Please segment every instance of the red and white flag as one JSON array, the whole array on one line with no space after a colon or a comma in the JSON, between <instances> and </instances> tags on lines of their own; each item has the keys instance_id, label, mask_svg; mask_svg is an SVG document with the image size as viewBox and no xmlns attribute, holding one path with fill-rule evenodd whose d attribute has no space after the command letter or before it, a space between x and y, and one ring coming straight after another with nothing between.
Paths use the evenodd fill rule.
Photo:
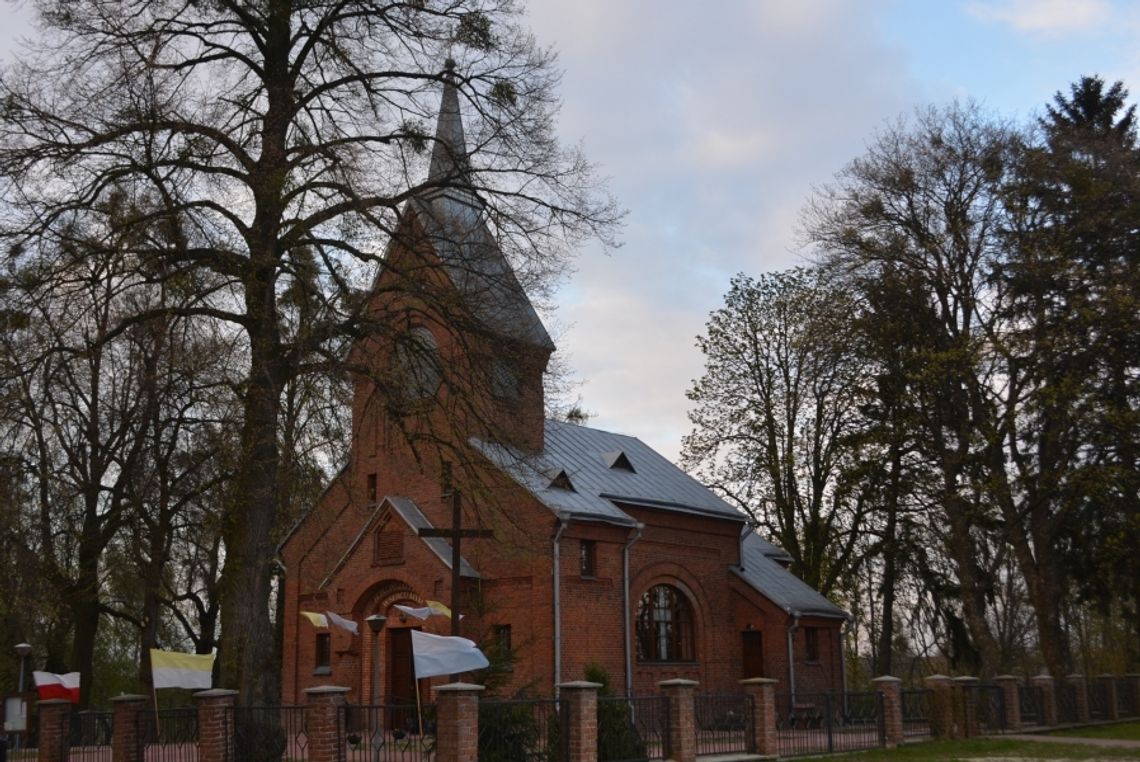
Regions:
<instances>
[{"instance_id":1,"label":"red and white flag","mask_svg":"<svg viewBox=\"0 0 1140 762\"><path fill-rule=\"evenodd\" d=\"M80 673L74 672L63 674L56 674L47 672L33 671L33 677L37 691L39 700L62 699L75 703L79 703L80 697Z\"/></svg>"}]
</instances>

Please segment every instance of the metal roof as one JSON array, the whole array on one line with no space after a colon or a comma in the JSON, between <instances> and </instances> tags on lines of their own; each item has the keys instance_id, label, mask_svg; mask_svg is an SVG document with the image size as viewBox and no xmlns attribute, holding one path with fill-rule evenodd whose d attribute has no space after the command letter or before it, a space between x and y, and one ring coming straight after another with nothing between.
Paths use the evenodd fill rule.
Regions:
<instances>
[{"instance_id":1,"label":"metal roof","mask_svg":"<svg viewBox=\"0 0 1140 762\"><path fill-rule=\"evenodd\" d=\"M506 447L473 440L474 445L495 464L502 468L552 510L575 517L632 525L636 521L617 506L622 503L745 521L743 514L640 440L634 437L547 419L545 423L545 447L539 456L526 456ZM626 468L619 454L624 456L631 469Z\"/></svg>"},{"instance_id":2,"label":"metal roof","mask_svg":"<svg viewBox=\"0 0 1140 762\"><path fill-rule=\"evenodd\" d=\"M780 550L749 529L742 538L742 568L734 570L755 589L789 614L795 616L809 615L830 618L849 618L846 613L806 583L791 573L769 555L771 549Z\"/></svg>"},{"instance_id":3,"label":"metal roof","mask_svg":"<svg viewBox=\"0 0 1140 762\"><path fill-rule=\"evenodd\" d=\"M395 496L388 496L383 500L392 507L410 527L417 530L434 528L431 523L410 498ZM422 537L418 538L431 549L450 570L451 568L451 546L443 537ZM460 573L462 577L477 578L481 576L466 559L460 556Z\"/></svg>"}]
</instances>

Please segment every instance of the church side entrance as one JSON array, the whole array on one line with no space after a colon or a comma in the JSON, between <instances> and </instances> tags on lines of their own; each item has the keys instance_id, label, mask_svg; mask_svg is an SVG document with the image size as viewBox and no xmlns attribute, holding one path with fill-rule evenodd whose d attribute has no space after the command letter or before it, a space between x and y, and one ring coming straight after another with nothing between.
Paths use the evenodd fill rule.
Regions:
<instances>
[{"instance_id":1,"label":"church side entrance","mask_svg":"<svg viewBox=\"0 0 1140 762\"><path fill-rule=\"evenodd\" d=\"M762 633L758 631L743 631L742 636L742 653L743 657L742 672L744 678L765 677Z\"/></svg>"}]
</instances>

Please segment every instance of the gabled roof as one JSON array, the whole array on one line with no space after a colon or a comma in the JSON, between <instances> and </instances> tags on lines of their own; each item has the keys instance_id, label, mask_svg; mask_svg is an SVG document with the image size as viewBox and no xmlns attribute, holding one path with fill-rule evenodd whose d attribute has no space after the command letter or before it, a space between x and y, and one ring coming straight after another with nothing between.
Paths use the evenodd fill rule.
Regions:
<instances>
[{"instance_id":1,"label":"gabled roof","mask_svg":"<svg viewBox=\"0 0 1140 762\"><path fill-rule=\"evenodd\" d=\"M786 569L770 555L772 550L782 552L749 529L742 538L742 568L733 570L747 583L790 615L795 616L816 616L828 618L847 619L849 615Z\"/></svg>"},{"instance_id":2,"label":"gabled roof","mask_svg":"<svg viewBox=\"0 0 1140 762\"><path fill-rule=\"evenodd\" d=\"M745 521L740 512L637 438L548 419L545 423L545 444L543 452L536 456L526 456L508 447L477 441L472 442L483 454L554 511L574 517L628 525L637 523L619 505L636 505ZM550 476L564 471L575 491L552 487ZM621 452L636 470L611 467L612 455Z\"/></svg>"},{"instance_id":3,"label":"gabled roof","mask_svg":"<svg viewBox=\"0 0 1140 762\"><path fill-rule=\"evenodd\" d=\"M411 499L405 497L389 496L378 503L358 534L320 584L320 588L326 587L345 566L352 555L368 535L376 526L388 506L411 528L417 530L434 528L433 526ZM451 567L451 548L445 539L418 537L444 564L450 571ZM460 560L460 573L463 578L479 578L480 574L461 555Z\"/></svg>"}]
</instances>

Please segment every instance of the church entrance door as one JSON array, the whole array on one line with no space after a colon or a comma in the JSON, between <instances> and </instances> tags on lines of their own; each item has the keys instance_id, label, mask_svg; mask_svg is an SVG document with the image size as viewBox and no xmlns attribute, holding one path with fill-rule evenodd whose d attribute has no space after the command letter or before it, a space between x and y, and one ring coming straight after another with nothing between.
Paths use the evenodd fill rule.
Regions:
<instances>
[{"instance_id":1,"label":"church entrance door","mask_svg":"<svg viewBox=\"0 0 1140 762\"><path fill-rule=\"evenodd\" d=\"M388 705L399 709L393 709L391 719L391 727L409 732L417 732L416 721L416 689L411 637L412 628L396 628L389 630L388 675Z\"/></svg>"}]
</instances>

